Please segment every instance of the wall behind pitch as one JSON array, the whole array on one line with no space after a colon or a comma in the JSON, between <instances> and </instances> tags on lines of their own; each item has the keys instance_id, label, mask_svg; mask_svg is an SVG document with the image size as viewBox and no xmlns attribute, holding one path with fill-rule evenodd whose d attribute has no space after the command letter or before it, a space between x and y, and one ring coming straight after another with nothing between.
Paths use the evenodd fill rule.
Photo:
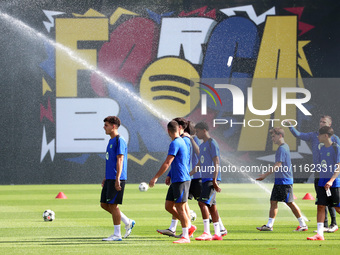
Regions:
<instances>
[{"instance_id":1,"label":"wall behind pitch","mask_svg":"<svg viewBox=\"0 0 340 255\"><path fill-rule=\"evenodd\" d=\"M165 3L161 1L6 1L0 3L0 23L1 135L0 184L55 183L100 183L104 175L106 146L108 139L103 130L103 118L109 115L118 115L122 121L120 132L128 142L129 154L129 182L148 181L158 169L165 158L170 140L165 129L167 121L174 117L184 117L194 122L205 120L211 127L211 134L220 144L223 166L256 166L272 164L274 151L267 133L271 123L281 126L281 119L296 119L298 129L305 132L317 130L320 114L333 115L335 132L339 124L337 100L339 66L338 3L333 1L314 3L307 1L261 1L206 1L174 1ZM308 116L296 107L289 108L285 116L279 106L273 113L262 116L254 116L247 109L247 90L250 86L254 91L254 106L267 108L272 102L272 87L304 88L311 93L311 99L302 105L312 114ZM287 128L287 141L292 151L293 163L297 166L295 175L296 181L305 181L312 173L306 169L312 161L309 145L293 138ZM237 115L233 106L233 98L229 90L216 88L216 95L211 88L220 83L236 85L245 96L245 114ZM252 171L244 174L229 172L223 173L223 182L246 181L259 173ZM202 97L205 93L207 100L207 114L202 114ZM213 127L214 119L220 119L227 123ZM249 120L254 120L251 125L264 125L256 128L249 127ZM296 99L305 96L300 94L292 97ZM277 83L271 81L281 79L285 81Z\"/></svg>"}]
</instances>

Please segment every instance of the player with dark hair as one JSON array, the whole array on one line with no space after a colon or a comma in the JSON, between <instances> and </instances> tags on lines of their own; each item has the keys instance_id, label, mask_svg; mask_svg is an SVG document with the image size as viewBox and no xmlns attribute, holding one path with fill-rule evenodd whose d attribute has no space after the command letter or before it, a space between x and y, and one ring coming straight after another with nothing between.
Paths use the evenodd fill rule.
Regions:
<instances>
[{"instance_id":1,"label":"player with dark hair","mask_svg":"<svg viewBox=\"0 0 340 255\"><path fill-rule=\"evenodd\" d=\"M172 140L169 146L168 155L161 167L154 177L150 180L149 185L152 188L155 184L160 176L165 173L171 165L170 173L171 183L166 198L166 210L173 215L173 217L180 220L182 227L182 237L173 243L190 243L189 232L188 228L190 219L188 217L186 213L186 206L190 183L190 179L189 170L187 165L189 154L186 144L179 134L179 124L173 120L168 123L168 133Z\"/></svg>"},{"instance_id":2,"label":"player with dark hair","mask_svg":"<svg viewBox=\"0 0 340 255\"><path fill-rule=\"evenodd\" d=\"M272 231L274 222L278 211L278 202L284 202L288 205L299 222L299 226L293 231L307 231L308 228L301 214L299 207L295 204L293 194L293 175L292 171L290 151L289 146L285 143L284 138L284 130L281 128L274 128L270 130L270 133L273 143L279 146L276 152L275 157L275 163L273 167L267 172L261 175L255 180L261 181L274 172L275 172L275 180L271 195L270 202L270 207L268 223L267 224L257 228L258 230L263 231Z\"/></svg>"},{"instance_id":3,"label":"player with dark hair","mask_svg":"<svg viewBox=\"0 0 340 255\"><path fill-rule=\"evenodd\" d=\"M118 205L122 203L124 191L125 183L127 179L127 145L124 139L119 135L118 130L121 123L120 119L115 116L109 116L104 119L104 128L107 135L110 135L111 138L108 144L106 152L106 169L105 178L102 183L101 203L101 207L112 215L114 226L114 234L108 237L103 239L103 241L121 241L120 221L122 220L125 225L126 232L124 237L126 238L130 235L131 231L135 224L135 221L128 218L120 211Z\"/></svg>"},{"instance_id":4,"label":"player with dark hair","mask_svg":"<svg viewBox=\"0 0 340 255\"><path fill-rule=\"evenodd\" d=\"M315 167L320 164L319 153L319 145L320 143L318 139L318 131L305 133L300 132L293 127L289 127L290 131L295 137L307 142L311 144L313 159L313 163ZM336 213L334 207L328 206L330 207L325 207L325 213L324 232L334 232L338 230L336 219ZM327 115L321 115L319 123L319 129L324 126L332 126L332 118ZM314 178L315 176L314 183L315 190L317 193L317 189L319 180L319 172L314 172ZM340 145L340 140L338 136L334 135L330 139ZM327 216L329 211L331 218L331 223L332 224L328 225L328 218ZM291 124L290 121L286 123Z\"/></svg>"},{"instance_id":5,"label":"player with dark hair","mask_svg":"<svg viewBox=\"0 0 340 255\"><path fill-rule=\"evenodd\" d=\"M334 132L332 128L328 126L324 126L319 129L319 134L318 136L319 142L324 144L320 149L320 169L316 169L320 172L320 176L317 189L317 198L316 202L317 206L317 234L312 237L308 237L307 240L324 240L324 233L325 207L328 206L333 206L338 213L340 213L340 180L339 176L340 158L340 146L332 141L331 138L334 134Z\"/></svg>"},{"instance_id":6,"label":"player with dark hair","mask_svg":"<svg viewBox=\"0 0 340 255\"><path fill-rule=\"evenodd\" d=\"M203 234L195 239L199 241L218 240L223 240L221 232L219 219L220 219L216 203L216 192L220 192L221 188L219 187L219 183L221 179L219 168L220 156L219 147L216 141L210 137L209 132L209 128L206 122L201 122L195 125L196 133L197 137L203 140L203 142L199 147L200 150L199 161L190 174L192 175L199 171L201 172L202 176L202 189L201 194L199 199L198 199L203 221L204 229ZM215 234L212 236L210 233L210 226L209 213L211 215L214 227ZM214 171L206 171L203 169L209 169L214 169Z\"/></svg>"},{"instance_id":7,"label":"player with dark hair","mask_svg":"<svg viewBox=\"0 0 340 255\"><path fill-rule=\"evenodd\" d=\"M189 137L189 136L184 134L184 130L188 127L188 122L183 118L177 117L179 118L172 119L177 122L179 127L179 134L181 138L183 138L184 141L186 145L189 155L187 159L187 164L189 171L191 168L192 146L192 145L191 141ZM158 229L157 232L161 234L179 238L182 236L180 235L176 235L176 229L178 221L178 219L173 216L172 219L170 226L168 229ZM189 230L189 237L191 237L196 230L196 226L191 224L191 221L189 221L188 232ZM176 208L170 209L167 207L174 206L175 206L173 202L171 201L166 201L166 203L165 207L166 207L168 211L176 210ZM166 185L170 185L171 183L171 171L170 171L167 176L167 177L165 181ZM186 207L185 210L188 218L190 219L190 209L188 203L185 204Z\"/></svg>"}]
</instances>

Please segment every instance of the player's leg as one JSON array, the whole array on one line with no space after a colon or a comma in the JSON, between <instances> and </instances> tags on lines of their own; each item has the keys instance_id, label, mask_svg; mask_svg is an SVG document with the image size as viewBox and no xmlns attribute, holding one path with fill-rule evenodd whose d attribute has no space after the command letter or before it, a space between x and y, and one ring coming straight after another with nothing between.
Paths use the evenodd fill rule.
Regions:
<instances>
[{"instance_id":1,"label":"player's leg","mask_svg":"<svg viewBox=\"0 0 340 255\"><path fill-rule=\"evenodd\" d=\"M190 243L189 232L189 218L186 211L188 197L190 184L190 180L185 182L175 183L173 188L174 192L175 202L175 207L178 213L178 217L181 223L182 229L182 235L180 239L176 241L173 242L176 243Z\"/></svg>"},{"instance_id":2,"label":"player's leg","mask_svg":"<svg viewBox=\"0 0 340 255\"><path fill-rule=\"evenodd\" d=\"M331 188L332 200L332 205L335 205L335 207L328 207L329 209L330 214L331 218L331 224L328 229L327 232L333 233L334 232L338 230L338 227L336 221L336 207L337 209L340 205L340 188L336 187L337 188Z\"/></svg>"},{"instance_id":3,"label":"player's leg","mask_svg":"<svg viewBox=\"0 0 340 255\"><path fill-rule=\"evenodd\" d=\"M317 190L317 203L316 201L317 207L317 234L311 237L307 237L307 240L324 240L324 228L325 212L325 208L328 204L328 200L329 200L327 196L326 191L323 187L318 187Z\"/></svg>"},{"instance_id":4,"label":"player's leg","mask_svg":"<svg viewBox=\"0 0 340 255\"><path fill-rule=\"evenodd\" d=\"M286 203L290 208L295 216L298 220L299 222L299 226L293 231L307 231L308 229L308 228L303 217L302 216L301 211L297 204L294 202L289 202L291 203Z\"/></svg>"},{"instance_id":5,"label":"player's leg","mask_svg":"<svg viewBox=\"0 0 340 255\"><path fill-rule=\"evenodd\" d=\"M125 186L125 181L121 181L120 186L121 184L121 190L119 191L118 192L115 188L115 180L108 180L107 192L106 199L108 206L109 210L111 213L113 221L114 227L114 234L107 238L103 239L103 241L120 241L122 240L121 235L121 224L120 226L121 218L121 214L120 210L118 206L120 204L122 204Z\"/></svg>"},{"instance_id":6,"label":"player's leg","mask_svg":"<svg viewBox=\"0 0 340 255\"><path fill-rule=\"evenodd\" d=\"M189 218L187 217L186 208L186 202L178 202L180 203L175 203L175 206L179 215L180 223L181 221L182 231L182 235L180 239L173 242L174 243L190 243L189 232L188 226L189 222Z\"/></svg>"},{"instance_id":7,"label":"player's leg","mask_svg":"<svg viewBox=\"0 0 340 255\"><path fill-rule=\"evenodd\" d=\"M172 216L172 218L170 226L168 229L157 229L157 231L158 233L172 237L175 237L176 235L176 230L178 222L179 217L176 207L175 209L175 205L174 201L167 200L172 198L169 197L169 192L168 194L165 203L165 210L169 212Z\"/></svg>"},{"instance_id":8,"label":"player's leg","mask_svg":"<svg viewBox=\"0 0 340 255\"><path fill-rule=\"evenodd\" d=\"M214 233L215 233L212 238L212 240L223 240L222 235L221 237L221 232L219 220L220 219L216 204L212 204L209 208L209 211L212 218L214 229Z\"/></svg>"},{"instance_id":9,"label":"player's leg","mask_svg":"<svg viewBox=\"0 0 340 255\"><path fill-rule=\"evenodd\" d=\"M204 231L202 235L196 238L196 240L212 240L212 236L210 232L210 225L209 214L211 213L210 208L211 206L216 204L216 192L213 187L212 181L207 181L202 183L202 187L201 196L199 199L199 206L201 211L203 222L204 227ZM214 219L218 222L218 212L216 215L216 207L213 207L212 211L214 215Z\"/></svg>"}]
</instances>

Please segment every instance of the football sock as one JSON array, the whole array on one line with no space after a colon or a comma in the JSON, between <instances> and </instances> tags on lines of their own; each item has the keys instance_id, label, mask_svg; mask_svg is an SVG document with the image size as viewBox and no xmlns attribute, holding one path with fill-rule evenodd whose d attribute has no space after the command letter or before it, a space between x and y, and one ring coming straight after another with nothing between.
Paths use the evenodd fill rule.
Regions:
<instances>
[{"instance_id":1,"label":"football sock","mask_svg":"<svg viewBox=\"0 0 340 255\"><path fill-rule=\"evenodd\" d=\"M305 221L304 221L303 217L302 217L298 218L298 219L300 227L305 227L306 225Z\"/></svg>"},{"instance_id":2,"label":"football sock","mask_svg":"<svg viewBox=\"0 0 340 255\"><path fill-rule=\"evenodd\" d=\"M318 222L317 225L317 232L320 236L324 236L324 222Z\"/></svg>"},{"instance_id":3,"label":"football sock","mask_svg":"<svg viewBox=\"0 0 340 255\"><path fill-rule=\"evenodd\" d=\"M175 232L176 230L177 225L178 221L177 219L172 219L171 224L169 228L171 231Z\"/></svg>"},{"instance_id":4,"label":"football sock","mask_svg":"<svg viewBox=\"0 0 340 255\"><path fill-rule=\"evenodd\" d=\"M188 230L188 228L182 228L182 237L189 239Z\"/></svg>"},{"instance_id":5,"label":"football sock","mask_svg":"<svg viewBox=\"0 0 340 255\"><path fill-rule=\"evenodd\" d=\"M126 225L130 224L129 223L129 219L124 213L120 211L121 215L121 221Z\"/></svg>"},{"instance_id":6,"label":"football sock","mask_svg":"<svg viewBox=\"0 0 340 255\"><path fill-rule=\"evenodd\" d=\"M219 220L220 230L225 230L226 229L225 226L224 226L222 221L220 217L219 216Z\"/></svg>"},{"instance_id":7,"label":"football sock","mask_svg":"<svg viewBox=\"0 0 340 255\"><path fill-rule=\"evenodd\" d=\"M276 218L269 218L268 220L268 224L267 222L266 226L271 227L273 227L275 219Z\"/></svg>"},{"instance_id":8,"label":"football sock","mask_svg":"<svg viewBox=\"0 0 340 255\"><path fill-rule=\"evenodd\" d=\"M121 236L121 232L120 227L122 225L114 225L114 235L117 236Z\"/></svg>"},{"instance_id":9,"label":"football sock","mask_svg":"<svg viewBox=\"0 0 340 255\"><path fill-rule=\"evenodd\" d=\"M220 230L220 226L219 222L214 222L216 223L213 223L215 233L217 236L221 236Z\"/></svg>"},{"instance_id":10,"label":"football sock","mask_svg":"<svg viewBox=\"0 0 340 255\"><path fill-rule=\"evenodd\" d=\"M210 234L210 220L208 219L203 219L204 228L204 232L208 234Z\"/></svg>"}]
</instances>

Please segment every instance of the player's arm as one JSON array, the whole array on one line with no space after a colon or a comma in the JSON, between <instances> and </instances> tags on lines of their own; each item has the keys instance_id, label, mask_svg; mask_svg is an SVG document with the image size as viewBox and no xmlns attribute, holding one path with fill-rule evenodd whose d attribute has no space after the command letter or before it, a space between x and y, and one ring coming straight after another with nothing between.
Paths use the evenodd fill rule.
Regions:
<instances>
[{"instance_id":1,"label":"player's arm","mask_svg":"<svg viewBox=\"0 0 340 255\"><path fill-rule=\"evenodd\" d=\"M151 187L153 187L157 181L159 177L163 175L167 170L170 166L175 157L176 156L170 155L168 155L166 159L162 165L159 170L154 177L150 180L149 185Z\"/></svg>"},{"instance_id":2,"label":"player's arm","mask_svg":"<svg viewBox=\"0 0 340 255\"><path fill-rule=\"evenodd\" d=\"M117 154L117 158L116 171L117 172L116 175L115 187L117 191L120 191L121 189L120 182L120 178L122 171L124 159L124 155L123 154L119 154L118 156Z\"/></svg>"},{"instance_id":3,"label":"player's arm","mask_svg":"<svg viewBox=\"0 0 340 255\"><path fill-rule=\"evenodd\" d=\"M333 176L330 179L325 185L324 187L327 191L333 184L333 183L338 176L339 176L340 172L339 166L340 168L340 163L338 163L333 167L335 167Z\"/></svg>"},{"instance_id":4,"label":"player's arm","mask_svg":"<svg viewBox=\"0 0 340 255\"><path fill-rule=\"evenodd\" d=\"M290 131L293 135L295 137L305 141L309 141L311 138L311 133L307 133L299 132L295 127L291 126L289 128ZM290 121L285 121L285 124L290 125L292 125Z\"/></svg>"},{"instance_id":5,"label":"player's arm","mask_svg":"<svg viewBox=\"0 0 340 255\"><path fill-rule=\"evenodd\" d=\"M199 156L200 152L199 146L194 139L194 136L190 136L190 138L193 148L193 150L197 156L198 154Z\"/></svg>"},{"instance_id":6,"label":"player's arm","mask_svg":"<svg viewBox=\"0 0 340 255\"><path fill-rule=\"evenodd\" d=\"M215 166L215 171L213 177L213 184L214 188L217 192L221 192L221 188L219 186L217 182L217 178L219 173L219 158L220 157L216 156L213 158L214 168Z\"/></svg>"},{"instance_id":7,"label":"player's arm","mask_svg":"<svg viewBox=\"0 0 340 255\"><path fill-rule=\"evenodd\" d=\"M193 168L189 174L191 175L189 176L191 176L198 172L200 168L200 162L198 162L194 168Z\"/></svg>"},{"instance_id":8,"label":"player's arm","mask_svg":"<svg viewBox=\"0 0 340 255\"><path fill-rule=\"evenodd\" d=\"M260 175L256 180L261 181L268 177L269 175L273 173L273 172L278 170L278 168L280 168L282 164L281 162L276 162L272 168L268 168L270 169L265 173Z\"/></svg>"}]
</instances>

